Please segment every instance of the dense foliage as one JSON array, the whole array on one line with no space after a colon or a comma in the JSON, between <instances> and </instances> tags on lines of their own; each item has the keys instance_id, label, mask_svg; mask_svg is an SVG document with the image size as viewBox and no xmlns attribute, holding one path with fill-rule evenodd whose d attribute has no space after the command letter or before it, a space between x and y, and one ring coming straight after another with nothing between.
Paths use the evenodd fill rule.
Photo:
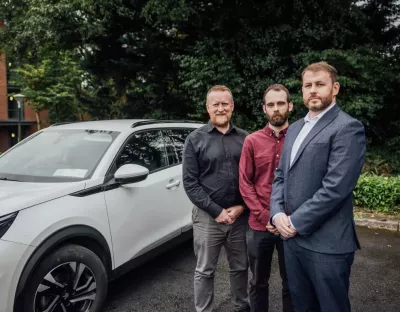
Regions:
<instances>
[{"instance_id":1,"label":"dense foliage","mask_svg":"<svg viewBox=\"0 0 400 312\"><path fill-rule=\"evenodd\" d=\"M354 197L354 204L357 206L373 212L380 212L398 214L400 213L400 177L384 177L373 175L362 175L358 181L357 185L353 193Z\"/></svg>"},{"instance_id":2,"label":"dense foliage","mask_svg":"<svg viewBox=\"0 0 400 312\"><path fill-rule=\"evenodd\" d=\"M265 121L260 107L263 91L269 83L284 82L292 91L296 109L292 119L302 116L305 110L300 97L300 75L302 68L313 61L326 60L338 68L341 84L340 105L348 112L363 121L367 128L370 140L376 144L398 145L400 126L399 90L400 85L399 40L399 28L396 23L400 6L396 0L376 1L332 0L328 1L306 0L289 1L221 0L208 1L186 0L113 0L105 1L83 0L7 0L0 3L0 17L7 22L0 36L0 46L23 67L27 65L39 66L55 51L76 54L81 70L88 74L84 77L86 93L77 97L93 118L157 117L162 118L205 118L204 101L205 92L213 84L226 84L233 90L236 103L235 121L250 130L258 129ZM70 82L77 83L72 76Z\"/></svg>"},{"instance_id":3,"label":"dense foliage","mask_svg":"<svg viewBox=\"0 0 400 312\"><path fill-rule=\"evenodd\" d=\"M301 70L313 61L327 60L338 69L341 87L338 103L347 112L362 121L367 129L369 158L363 172L389 176L399 173L400 115L400 52L399 1L393 0L298 0L294 1L282 0L261 1L251 0L110 0L106 1L84 0L5 0L0 3L0 19L7 24L0 30L0 47L16 67L13 78L29 97L29 103L38 111L48 108L52 121L79 119L87 115L90 119L129 118L186 118L206 120L205 93L214 84L225 84L232 89L235 101L235 123L251 132L264 126L265 118L261 109L263 91L270 83L283 83L290 89L295 106L291 121L304 116L306 110L301 99Z\"/></svg>"}]
</instances>

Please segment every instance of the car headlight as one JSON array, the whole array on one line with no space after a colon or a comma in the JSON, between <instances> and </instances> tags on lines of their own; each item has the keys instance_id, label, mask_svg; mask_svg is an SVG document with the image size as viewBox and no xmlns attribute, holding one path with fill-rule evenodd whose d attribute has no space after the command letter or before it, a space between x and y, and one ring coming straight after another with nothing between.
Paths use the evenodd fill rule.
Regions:
<instances>
[{"instance_id":1,"label":"car headlight","mask_svg":"<svg viewBox=\"0 0 400 312\"><path fill-rule=\"evenodd\" d=\"M9 214L0 217L0 239L5 234L12 224L17 216L18 212L13 213Z\"/></svg>"}]
</instances>

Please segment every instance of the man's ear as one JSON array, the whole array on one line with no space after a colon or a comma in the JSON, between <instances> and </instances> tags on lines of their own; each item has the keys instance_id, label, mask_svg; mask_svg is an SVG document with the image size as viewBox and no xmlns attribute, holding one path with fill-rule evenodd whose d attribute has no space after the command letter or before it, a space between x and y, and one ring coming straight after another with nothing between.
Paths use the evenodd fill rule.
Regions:
<instances>
[{"instance_id":1,"label":"man's ear","mask_svg":"<svg viewBox=\"0 0 400 312\"><path fill-rule=\"evenodd\" d=\"M333 96L337 96L339 92L340 88L340 86L339 82L335 82L333 86Z\"/></svg>"},{"instance_id":2,"label":"man's ear","mask_svg":"<svg viewBox=\"0 0 400 312\"><path fill-rule=\"evenodd\" d=\"M292 101L291 103L290 101L289 106L289 112L291 112L292 111L294 106Z\"/></svg>"},{"instance_id":3,"label":"man's ear","mask_svg":"<svg viewBox=\"0 0 400 312\"><path fill-rule=\"evenodd\" d=\"M262 106L262 109L265 114L266 112L266 107L264 103Z\"/></svg>"}]
</instances>

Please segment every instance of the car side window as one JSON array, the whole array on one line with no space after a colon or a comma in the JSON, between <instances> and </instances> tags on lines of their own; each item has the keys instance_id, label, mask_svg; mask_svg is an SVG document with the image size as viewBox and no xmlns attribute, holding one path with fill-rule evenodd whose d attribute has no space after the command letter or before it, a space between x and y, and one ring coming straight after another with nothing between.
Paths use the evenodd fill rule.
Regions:
<instances>
[{"instance_id":1,"label":"car side window","mask_svg":"<svg viewBox=\"0 0 400 312\"><path fill-rule=\"evenodd\" d=\"M143 166L149 169L150 172L168 166L168 162L166 157L164 141L160 130L153 130L149 131L145 131L134 134L125 145L123 150L117 160L116 164L118 168L126 164L135 164Z\"/></svg>"},{"instance_id":2,"label":"car side window","mask_svg":"<svg viewBox=\"0 0 400 312\"><path fill-rule=\"evenodd\" d=\"M182 162L182 157L184 145L187 135L196 129L186 128L182 128L178 129L170 129L162 130L165 138L168 152L168 156L170 164L177 164ZM173 161L173 163L170 162Z\"/></svg>"},{"instance_id":3,"label":"car side window","mask_svg":"<svg viewBox=\"0 0 400 312\"><path fill-rule=\"evenodd\" d=\"M178 164L179 162L177 152L172 140L171 139L171 138L167 136L163 133L165 142L167 156L169 165L171 165Z\"/></svg>"}]
</instances>

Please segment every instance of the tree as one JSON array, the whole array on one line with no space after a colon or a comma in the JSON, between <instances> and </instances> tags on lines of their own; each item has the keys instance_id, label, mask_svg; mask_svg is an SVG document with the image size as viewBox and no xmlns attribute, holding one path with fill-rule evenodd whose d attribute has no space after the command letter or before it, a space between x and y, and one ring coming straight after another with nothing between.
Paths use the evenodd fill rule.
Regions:
<instances>
[{"instance_id":1,"label":"tree","mask_svg":"<svg viewBox=\"0 0 400 312\"><path fill-rule=\"evenodd\" d=\"M25 63L13 70L13 75L11 79L12 84L21 86L21 92L25 94L27 98L27 105L31 106L36 113L37 123L37 130L41 128L40 112L44 110L49 110L50 121L56 122L70 120L82 119L85 109L77 100L77 96L82 88L82 84L85 77L84 72L80 69L78 64L71 55L64 53L54 53L41 60L31 64Z\"/></svg>"},{"instance_id":2,"label":"tree","mask_svg":"<svg viewBox=\"0 0 400 312\"><path fill-rule=\"evenodd\" d=\"M113 112L116 104L120 112L116 116L142 117L157 114L168 117L185 117L191 108L186 100L186 96L176 88L178 66L171 58L170 52L174 44L163 30L148 24L142 15L142 11L147 1L113 0L105 2L86 0L60 0L49 3L38 0L29 0L22 3L18 0L10 0L4 8L4 16L9 22L0 36L0 42L11 42L13 54L23 58L29 54L33 58L46 54L48 50L68 50L79 56L86 72L96 77L97 86L93 86L94 90L110 92L117 98L107 102L110 106L108 110ZM89 100L88 106L97 102ZM91 109L92 113L96 113L96 109ZM98 98L99 102L105 100ZM94 118L100 118L94 114Z\"/></svg>"},{"instance_id":3,"label":"tree","mask_svg":"<svg viewBox=\"0 0 400 312\"><path fill-rule=\"evenodd\" d=\"M90 94L81 96L78 101L85 102L93 118L155 117L160 118L206 118L204 103L207 89L214 84L226 84L232 89L235 101L235 122L251 131L263 126L266 121L261 109L263 91L271 83L281 82L288 86L295 102L295 111L291 118L295 119L304 115L305 109L301 99L300 84L302 68L313 61L326 60L338 68L341 83L340 106L365 123L371 143L378 144L384 139L396 142L400 128L398 109L399 26L393 22L398 18L400 3L394 0L333 0L329 1L307 0L290 1L220 0L203 1L193 0L113 0L102 2L91 0L53 0L49 2L38 0L10 0L0 5L0 12L9 23L0 34L0 44L22 59L41 57L49 51L68 51L79 58L83 70L93 78L88 83Z\"/></svg>"},{"instance_id":4,"label":"tree","mask_svg":"<svg viewBox=\"0 0 400 312\"><path fill-rule=\"evenodd\" d=\"M367 128L369 138L375 143L379 143L385 138L395 138L399 132L398 96L396 91L400 86L398 76L399 61L398 54L399 26L392 22L399 17L400 2L391 0L380 1L372 0L362 2L347 0L321 1L312 0L288 1L275 0L264 3L257 1L229 1L225 0L213 1L180 1L180 6L176 6L176 1L168 0L150 0L144 12L156 27L173 30L176 35L184 38L186 49L173 55L180 65L179 83L198 108L198 112L204 112L204 92L213 84L227 84L232 89L236 104L236 114L245 117L239 119L247 129L254 130L265 125L265 118L261 108L263 91L269 84L278 82L286 84L292 93L295 103L295 110L291 120L304 116L306 108L302 105L301 90L301 70L313 61L327 60L338 69L342 86L339 99L344 110L363 121Z\"/></svg>"}]
</instances>

